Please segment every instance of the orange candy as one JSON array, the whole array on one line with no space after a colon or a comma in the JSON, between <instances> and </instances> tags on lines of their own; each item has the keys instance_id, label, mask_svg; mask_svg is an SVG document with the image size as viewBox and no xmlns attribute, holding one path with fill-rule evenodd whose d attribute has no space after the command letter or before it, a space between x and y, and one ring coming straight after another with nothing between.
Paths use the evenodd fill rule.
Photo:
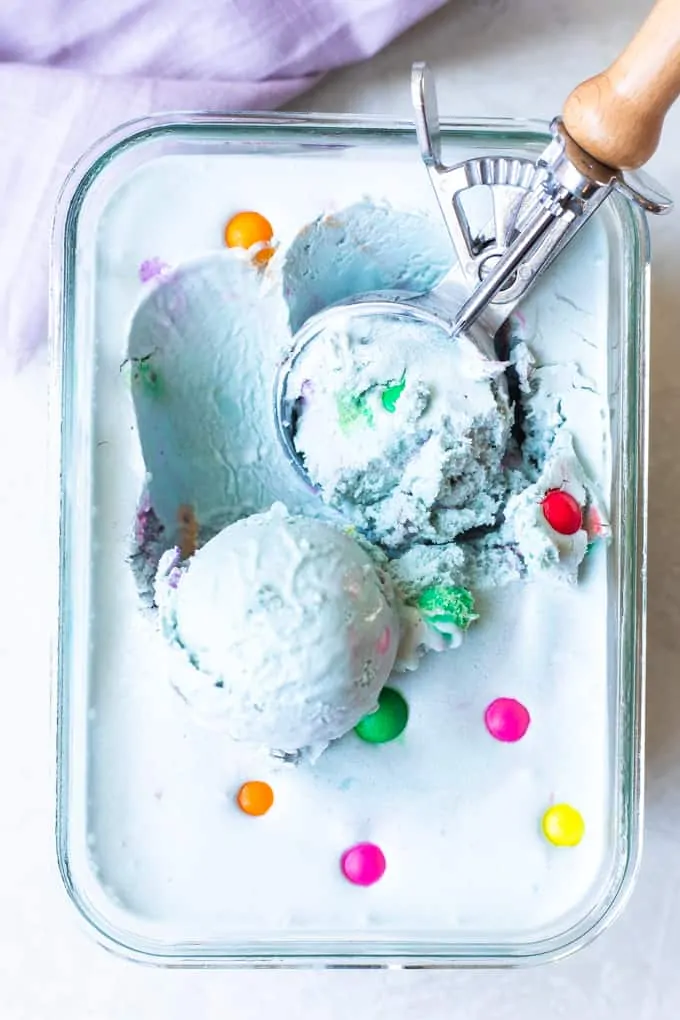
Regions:
<instances>
[{"instance_id":1,"label":"orange candy","mask_svg":"<svg viewBox=\"0 0 680 1020\"><path fill-rule=\"evenodd\" d=\"M182 559L186 559L192 556L197 550L199 530L197 521L192 507L184 504L179 507L177 517L178 522L179 542Z\"/></svg>"},{"instance_id":2,"label":"orange candy","mask_svg":"<svg viewBox=\"0 0 680 1020\"><path fill-rule=\"evenodd\" d=\"M270 243L273 237L273 228L269 221L259 213L252 211L242 211L230 219L225 228L224 235L226 245L231 248L236 247L249 249L256 244L262 244L267 245L257 252L254 259L259 263L265 262L273 255L274 250Z\"/></svg>"},{"instance_id":3,"label":"orange candy","mask_svg":"<svg viewBox=\"0 0 680 1020\"><path fill-rule=\"evenodd\" d=\"M258 781L250 781L243 784L239 790L236 798L238 805L244 813L254 816L264 815L272 806L274 802L274 794L272 789L266 782Z\"/></svg>"},{"instance_id":4,"label":"orange candy","mask_svg":"<svg viewBox=\"0 0 680 1020\"><path fill-rule=\"evenodd\" d=\"M275 250L273 246L269 245L258 250L253 256L253 261L259 265L265 265L273 255Z\"/></svg>"}]
</instances>

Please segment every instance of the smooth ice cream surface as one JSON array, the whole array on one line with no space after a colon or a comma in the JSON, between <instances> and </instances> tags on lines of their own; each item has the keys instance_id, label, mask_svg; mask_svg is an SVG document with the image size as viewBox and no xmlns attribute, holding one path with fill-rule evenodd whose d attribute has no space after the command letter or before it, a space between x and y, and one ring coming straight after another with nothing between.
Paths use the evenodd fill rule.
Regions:
<instances>
[{"instance_id":1,"label":"smooth ice cream surface","mask_svg":"<svg viewBox=\"0 0 680 1020\"><path fill-rule=\"evenodd\" d=\"M314 339L297 363L291 391L302 393L295 442L313 482L319 486L325 500L352 520L371 539L391 549L399 548L415 540L444 542L474 528L495 524L508 485L503 467L513 417L504 387L503 364L486 361L468 339L454 338L435 325L405 316L368 316L359 312L335 331L331 326Z\"/></svg>"},{"instance_id":2,"label":"smooth ice cream surface","mask_svg":"<svg viewBox=\"0 0 680 1020\"><path fill-rule=\"evenodd\" d=\"M399 623L390 581L352 536L328 523L290 514L278 503L269 512L245 518L224 529L181 566L173 550L160 561L157 594L164 636L190 666L184 694L194 701L193 689L234 738L288 753L307 748L318 750L350 730L362 717L376 709L378 695L393 667L399 641Z\"/></svg>"}]
</instances>

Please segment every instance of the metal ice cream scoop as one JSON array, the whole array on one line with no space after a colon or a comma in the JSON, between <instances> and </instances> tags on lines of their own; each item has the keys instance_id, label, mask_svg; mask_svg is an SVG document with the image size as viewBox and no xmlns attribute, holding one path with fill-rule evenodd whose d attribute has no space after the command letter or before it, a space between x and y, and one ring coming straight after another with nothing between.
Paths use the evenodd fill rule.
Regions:
<instances>
[{"instance_id":1,"label":"metal ice cream scoop","mask_svg":"<svg viewBox=\"0 0 680 1020\"><path fill-rule=\"evenodd\" d=\"M552 140L536 161L511 157L478 157L450 167L442 164L440 127L433 76L424 63L412 66L412 93L418 144L457 256L453 268L432 291L419 295L397 291L360 295L329 307L306 321L296 335L290 352L276 375L273 407L279 438L293 466L307 479L305 466L295 447L296 416L301 394L296 390L294 369L316 339L330 330L339 331L358 315L398 316L437 325L453 338L463 333L487 357L493 357L494 335L529 289L610 194L616 191L648 213L668 213L672 199L651 178L636 171L655 152L666 113L680 92L680 0L660 0L630 44L606 71L584 82L571 93L560 116L551 123ZM485 224L475 223L475 198L481 187L490 193L492 214Z\"/></svg>"}]
</instances>

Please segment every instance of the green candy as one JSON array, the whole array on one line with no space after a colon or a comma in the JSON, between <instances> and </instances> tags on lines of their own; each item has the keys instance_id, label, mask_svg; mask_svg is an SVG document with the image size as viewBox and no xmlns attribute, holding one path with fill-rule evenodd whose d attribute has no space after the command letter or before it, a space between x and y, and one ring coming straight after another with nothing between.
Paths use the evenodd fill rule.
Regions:
<instances>
[{"instance_id":1,"label":"green candy","mask_svg":"<svg viewBox=\"0 0 680 1020\"><path fill-rule=\"evenodd\" d=\"M365 393L356 394L343 392L337 395L337 404L338 420L341 428L346 431L358 425L365 425L372 427L374 423L372 411L368 404Z\"/></svg>"},{"instance_id":2,"label":"green candy","mask_svg":"<svg viewBox=\"0 0 680 1020\"><path fill-rule=\"evenodd\" d=\"M360 738L366 742L376 744L392 741L404 731L408 720L408 706L402 695L394 688L384 687L379 696L379 705L376 711L364 717L355 727L355 731Z\"/></svg>"},{"instance_id":3,"label":"green candy","mask_svg":"<svg viewBox=\"0 0 680 1020\"><path fill-rule=\"evenodd\" d=\"M421 612L427 619L429 624L437 629L441 626L445 627L452 624L462 630L467 630L471 622L477 619L479 615L474 612L474 599L470 591L462 587L438 585L433 585L424 589L419 596L417 605Z\"/></svg>"},{"instance_id":4,"label":"green candy","mask_svg":"<svg viewBox=\"0 0 680 1020\"><path fill-rule=\"evenodd\" d=\"M152 363L149 355L145 358L133 361L132 376L132 381L138 384L146 391L155 396L160 396L162 392L162 383L156 367Z\"/></svg>"},{"instance_id":5,"label":"green candy","mask_svg":"<svg viewBox=\"0 0 680 1020\"><path fill-rule=\"evenodd\" d=\"M402 375L402 378L396 383L388 385L382 392L381 400L383 408L389 413L395 413L397 401L403 392L406 384L405 375Z\"/></svg>"}]
</instances>

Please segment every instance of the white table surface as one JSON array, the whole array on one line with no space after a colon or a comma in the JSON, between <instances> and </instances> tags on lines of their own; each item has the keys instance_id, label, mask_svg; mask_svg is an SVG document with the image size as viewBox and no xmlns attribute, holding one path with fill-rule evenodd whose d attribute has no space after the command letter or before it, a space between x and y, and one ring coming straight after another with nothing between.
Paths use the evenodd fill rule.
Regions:
<instances>
[{"instance_id":1,"label":"white table surface","mask_svg":"<svg viewBox=\"0 0 680 1020\"><path fill-rule=\"evenodd\" d=\"M408 972L167 972L124 962L101 950L80 927L62 889L54 865L47 623L50 607L40 588L48 540L45 530L46 396L47 372L44 353L15 379L0 378L0 450L3 464L0 515L3 550L0 589L0 794L0 1019L5 1020L150 1020L290 1018L381 1020L460 1018L467 1020L609 1020L675 1020L680 1014L680 480L680 352L679 214L652 223L654 258L650 542L646 848L638 886L623 916L593 946L558 964L520 971ZM443 113L551 117L572 85L607 64L649 6L644 0L576 0L564 5L552 0L452 0L448 7L364 65L336 74L294 105L301 110L381 112L409 116L408 71L413 59L427 59L437 71ZM680 198L680 106L670 115L660 151L649 168Z\"/></svg>"}]
</instances>

